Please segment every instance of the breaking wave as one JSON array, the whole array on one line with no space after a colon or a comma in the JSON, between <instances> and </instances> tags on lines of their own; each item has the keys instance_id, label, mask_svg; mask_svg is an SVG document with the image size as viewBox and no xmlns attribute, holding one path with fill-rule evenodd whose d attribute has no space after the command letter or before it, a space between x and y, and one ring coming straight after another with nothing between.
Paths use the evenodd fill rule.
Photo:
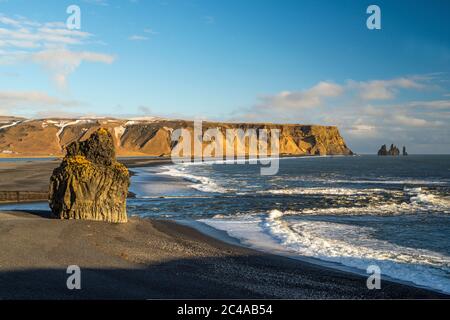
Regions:
<instances>
[{"instance_id":1,"label":"breaking wave","mask_svg":"<svg viewBox=\"0 0 450 320\"><path fill-rule=\"evenodd\" d=\"M163 171L157 174L168 175L174 177L179 177L187 181L194 183L189 186L199 191L205 192L216 193L226 193L230 191L220 186L210 178L204 176L196 175L186 172L187 167L180 166L174 167L176 166L166 166Z\"/></svg>"},{"instance_id":2,"label":"breaking wave","mask_svg":"<svg viewBox=\"0 0 450 320\"><path fill-rule=\"evenodd\" d=\"M313 187L309 188L301 187L297 187L295 188L279 189L275 189L260 191L257 193L280 195L341 195L365 195L377 193L390 193L399 192L394 190L380 189L367 189L345 188L329 188Z\"/></svg>"},{"instance_id":3,"label":"breaking wave","mask_svg":"<svg viewBox=\"0 0 450 320\"><path fill-rule=\"evenodd\" d=\"M326 221L297 221L289 223L281 219L285 214L277 210L273 210L261 222L262 228L276 239L289 251L293 251L301 255L338 263L365 271L368 265L375 264L381 268L383 274L400 280L409 281L421 286L428 286L450 294L450 257L432 251L414 248L410 248L377 239L372 236L374 230L368 227L364 227Z\"/></svg>"}]
</instances>

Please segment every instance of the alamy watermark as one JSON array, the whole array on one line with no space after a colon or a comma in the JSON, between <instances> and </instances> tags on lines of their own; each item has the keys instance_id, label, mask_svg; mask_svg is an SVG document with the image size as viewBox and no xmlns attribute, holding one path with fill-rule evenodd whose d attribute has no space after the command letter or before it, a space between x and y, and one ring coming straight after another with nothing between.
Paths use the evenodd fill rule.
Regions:
<instances>
[{"instance_id":1,"label":"alamy watermark","mask_svg":"<svg viewBox=\"0 0 450 320\"><path fill-rule=\"evenodd\" d=\"M377 5L371 5L367 7L366 13L371 15L367 18L366 25L369 30L380 30L381 28L381 10L379 6Z\"/></svg>"},{"instance_id":2,"label":"alamy watermark","mask_svg":"<svg viewBox=\"0 0 450 320\"><path fill-rule=\"evenodd\" d=\"M379 266L375 265L369 265L366 271L370 275L367 280L366 283L368 289L371 290L375 290L373 289L380 290L381 288L381 270Z\"/></svg>"},{"instance_id":3,"label":"alamy watermark","mask_svg":"<svg viewBox=\"0 0 450 320\"><path fill-rule=\"evenodd\" d=\"M261 175L274 175L278 173L279 167L280 143L279 144L280 129L261 129L221 128L208 128L204 133L202 121L194 121L193 128L182 128L173 130L171 137L172 142L174 146L171 153L171 159L175 164L190 162L196 163L211 160L225 161L224 164L258 164L262 165L260 171Z\"/></svg>"},{"instance_id":4,"label":"alamy watermark","mask_svg":"<svg viewBox=\"0 0 450 320\"><path fill-rule=\"evenodd\" d=\"M77 5L71 5L67 7L66 12L69 16L66 21L66 27L70 30L80 30L81 28L81 8Z\"/></svg>"},{"instance_id":5,"label":"alamy watermark","mask_svg":"<svg viewBox=\"0 0 450 320\"><path fill-rule=\"evenodd\" d=\"M81 290L81 270L79 266L77 265L71 265L67 267L66 273L71 275L67 278L66 285L69 290Z\"/></svg>"}]
</instances>

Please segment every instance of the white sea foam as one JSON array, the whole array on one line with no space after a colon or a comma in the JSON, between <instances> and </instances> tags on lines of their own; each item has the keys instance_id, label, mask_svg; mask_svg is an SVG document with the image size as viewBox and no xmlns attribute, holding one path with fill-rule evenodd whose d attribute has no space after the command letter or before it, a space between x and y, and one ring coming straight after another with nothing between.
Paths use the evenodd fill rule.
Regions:
<instances>
[{"instance_id":1,"label":"white sea foam","mask_svg":"<svg viewBox=\"0 0 450 320\"><path fill-rule=\"evenodd\" d=\"M277 253L284 253L291 256L309 257L340 264L365 271L368 265L375 264L381 268L382 274L400 280L412 282L420 286L424 286L450 293L450 257L428 250L409 248L374 238L372 228L325 221L291 220L284 219L285 216L294 213L273 210L264 217L252 216L216 217L212 219L205 219L201 221L215 228L226 231L229 235L241 240L246 245L262 250Z\"/></svg>"},{"instance_id":2,"label":"white sea foam","mask_svg":"<svg viewBox=\"0 0 450 320\"><path fill-rule=\"evenodd\" d=\"M360 185L358 184L391 185L434 185L438 186L443 185L449 185L450 181L444 180L438 180L416 179L394 179L396 178L388 179L375 179L371 180L365 179L342 179L324 178L320 178L309 176L300 177L296 176L297 177L282 177L283 180L290 181L297 181L302 180L313 182L320 182L330 184L353 184Z\"/></svg>"},{"instance_id":3,"label":"white sea foam","mask_svg":"<svg viewBox=\"0 0 450 320\"><path fill-rule=\"evenodd\" d=\"M295 210L285 211L284 214L297 215L394 215L424 213L450 213L450 198L429 193L421 188L404 188L405 195L409 197L409 201L374 204L363 206L344 207L306 208ZM359 190L353 193L351 189L345 189L333 188L329 189L317 188L295 188L297 189L279 190L270 190L271 193L288 194L313 194L330 194L345 195L358 194L356 195L388 192L402 194L402 192L394 190L375 189Z\"/></svg>"},{"instance_id":4,"label":"white sea foam","mask_svg":"<svg viewBox=\"0 0 450 320\"><path fill-rule=\"evenodd\" d=\"M330 180L330 182L341 183L345 183L366 184L384 184L403 185L407 184L416 185L443 185L447 184L447 182L441 181L427 180L413 179L403 179L399 180Z\"/></svg>"},{"instance_id":5,"label":"white sea foam","mask_svg":"<svg viewBox=\"0 0 450 320\"><path fill-rule=\"evenodd\" d=\"M367 227L354 226L340 223L317 221L303 221L290 224L280 218L284 215L279 211L270 213L263 223L264 227L289 250L293 250L301 255L313 257L342 264L364 270L371 264L375 264L379 266L384 274L399 279L413 282L419 285L429 286L450 293L450 257L432 251L410 248L397 245L371 237L374 230Z\"/></svg>"},{"instance_id":6,"label":"white sea foam","mask_svg":"<svg viewBox=\"0 0 450 320\"><path fill-rule=\"evenodd\" d=\"M280 189L275 189L260 191L258 193L268 194L283 195L302 195L300 194L309 195L364 195L378 193L390 193L399 192L394 190L380 189L366 189L344 188L327 188L313 187L309 188L299 187L294 188Z\"/></svg>"},{"instance_id":7,"label":"white sea foam","mask_svg":"<svg viewBox=\"0 0 450 320\"><path fill-rule=\"evenodd\" d=\"M175 177L179 177L194 183L189 186L195 189L203 192L220 193L225 193L230 191L220 186L211 179L207 177L195 175L185 171L188 168L184 165L175 165L173 166L169 166L163 167L164 171L157 173L160 174L167 175Z\"/></svg>"},{"instance_id":8,"label":"white sea foam","mask_svg":"<svg viewBox=\"0 0 450 320\"><path fill-rule=\"evenodd\" d=\"M424 207L428 209L439 209L447 213L450 212L450 196L440 196L424 191L420 188L404 188L405 193L409 195L411 204Z\"/></svg>"},{"instance_id":9,"label":"white sea foam","mask_svg":"<svg viewBox=\"0 0 450 320\"><path fill-rule=\"evenodd\" d=\"M339 215L348 216L355 215L357 219L367 219L371 216L387 215L388 216L423 213L450 213L450 202L448 197L439 196L421 188L404 188L402 192L409 200L399 203L385 203L360 207L346 207L308 208L286 211L272 210L265 215L257 214L238 214L231 216L218 215L201 221L217 229L226 231L230 236L239 239L244 244L254 248L274 253L285 254L296 257L309 257L336 263L363 271L371 264L377 264L381 269L383 275L399 280L411 282L417 285L432 288L443 292L450 293L450 256L428 250L407 247L375 238L375 230L369 227L326 221L308 220L304 217L321 215L328 216ZM311 192L323 192L317 189Z\"/></svg>"}]
</instances>

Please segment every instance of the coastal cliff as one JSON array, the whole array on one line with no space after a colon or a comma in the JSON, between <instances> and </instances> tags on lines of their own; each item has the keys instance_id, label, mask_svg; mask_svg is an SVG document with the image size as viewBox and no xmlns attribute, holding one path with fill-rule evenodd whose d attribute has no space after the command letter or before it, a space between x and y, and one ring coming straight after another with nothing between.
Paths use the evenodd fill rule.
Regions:
<instances>
[{"instance_id":1,"label":"coastal cliff","mask_svg":"<svg viewBox=\"0 0 450 320\"><path fill-rule=\"evenodd\" d=\"M192 132L193 121L153 119L139 120L103 119L45 119L31 120L16 118L9 118L0 123L0 157L18 157L61 156L65 155L65 148L74 141L83 141L89 138L91 134L101 127L106 128L112 135L118 156L169 156L177 143L171 141L171 135L174 129L184 128ZM219 128L223 132L227 129L241 130L280 129L280 154L288 156L313 155L352 155L352 151L348 148L337 127L331 126L287 124L249 123L237 123L203 122L203 132L211 128Z\"/></svg>"}]
</instances>

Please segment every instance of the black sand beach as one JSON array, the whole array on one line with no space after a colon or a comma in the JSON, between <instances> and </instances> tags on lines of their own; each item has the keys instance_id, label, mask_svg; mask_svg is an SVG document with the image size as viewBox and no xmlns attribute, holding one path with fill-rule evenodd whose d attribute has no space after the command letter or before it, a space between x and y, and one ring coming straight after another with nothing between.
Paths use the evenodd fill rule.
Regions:
<instances>
[{"instance_id":1,"label":"black sand beach","mask_svg":"<svg viewBox=\"0 0 450 320\"><path fill-rule=\"evenodd\" d=\"M315 298L437 298L445 296L425 290L384 281L381 290L367 290L365 278L286 258L261 253L251 250L226 244L204 235L192 229L171 222L132 218L129 223L120 225L85 221L64 221L49 219L46 212L1 212L0 217L0 299L151 299L174 298ZM66 267L75 264L80 266L82 274L81 290L68 290L66 286Z\"/></svg>"},{"instance_id":2,"label":"black sand beach","mask_svg":"<svg viewBox=\"0 0 450 320\"><path fill-rule=\"evenodd\" d=\"M383 280L381 290L367 290L365 277L334 270L300 261L259 252L225 243L173 222L144 219L134 217L126 224L111 224L99 222L72 220L67 221L51 219L48 211L12 212L0 212L0 299L153 299L176 298L287 298L323 299L334 298L364 299L369 298L444 298L448 296L426 290ZM0 163L0 190L45 191L49 175L58 162ZM79 265L82 271L82 290L68 290L66 286L67 275L66 270L69 265ZM126 165L148 165L151 160L132 159Z\"/></svg>"}]
</instances>

